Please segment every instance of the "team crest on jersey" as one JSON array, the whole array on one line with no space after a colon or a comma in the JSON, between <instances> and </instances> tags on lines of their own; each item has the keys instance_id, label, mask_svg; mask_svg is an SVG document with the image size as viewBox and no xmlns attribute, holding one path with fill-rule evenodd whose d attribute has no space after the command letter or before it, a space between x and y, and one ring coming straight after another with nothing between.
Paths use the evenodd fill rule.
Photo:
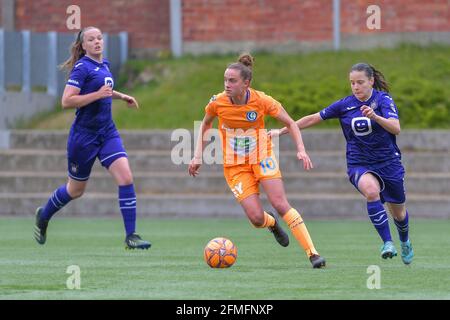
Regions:
<instances>
[{"instance_id":1,"label":"team crest on jersey","mask_svg":"<svg viewBox=\"0 0 450 320\"><path fill-rule=\"evenodd\" d=\"M76 174L77 174L78 170L78 164L72 162L71 164L70 162L70 169L71 173Z\"/></svg>"},{"instance_id":2,"label":"team crest on jersey","mask_svg":"<svg viewBox=\"0 0 450 320\"><path fill-rule=\"evenodd\" d=\"M248 121L252 122L256 121L257 117L257 112L253 111L249 111L248 113L247 111L246 117Z\"/></svg>"},{"instance_id":3,"label":"team crest on jersey","mask_svg":"<svg viewBox=\"0 0 450 320\"><path fill-rule=\"evenodd\" d=\"M379 106L377 104L374 100L370 105L370 107L374 110Z\"/></svg>"}]
</instances>

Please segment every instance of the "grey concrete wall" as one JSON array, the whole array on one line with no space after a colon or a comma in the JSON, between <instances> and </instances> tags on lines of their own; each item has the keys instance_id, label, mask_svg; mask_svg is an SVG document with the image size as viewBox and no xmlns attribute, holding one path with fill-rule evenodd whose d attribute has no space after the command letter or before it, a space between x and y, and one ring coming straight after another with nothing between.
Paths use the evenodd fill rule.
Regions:
<instances>
[{"instance_id":1,"label":"grey concrete wall","mask_svg":"<svg viewBox=\"0 0 450 320\"><path fill-rule=\"evenodd\" d=\"M6 30L13 30L15 25L15 0L2 0L1 2L0 0L1 11L0 9L1 14L0 21L1 22L0 26Z\"/></svg>"},{"instance_id":2,"label":"grey concrete wall","mask_svg":"<svg viewBox=\"0 0 450 320\"><path fill-rule=\"evenodd\" d=\"M37 113L52 110L56 101L55 97L42 93L34 93L6 92L1 94L0 95L0 131L14 127L17 121L26 120L28 119ZM10 142L4 141L0 145L0 149L2 144L6 147ZM5 133L3 133L3 139L6 139Z\"/></svg>"},{"instance_id":3,"label":"grey concrete wall","mask_svg":"<svg viewBox=\"0 0 450 320\"><path fill-rule=\"evenodd\" d=\"M410 43L424 46L434 44L439 44L450 45L450 32L413 32L391 33L388 32L384 33L371 34L370 36L352 35L346 35L342 37L341 49L360 50L369 49L378 47L391 48L403 43Z\"/></svg>"},{"instance_id":4,"label":"grey concrete wall","mask_svg":"<svg viewBox=\"0 0 450 320\"><path fill-rule=\"evenodd\" d=\"M245 216L223 179L222 164L202 165L200 175L194 179L187 174L188 163L177 164L172 161L171 150L179 141L171 141L171 131L156 130L152 131L120 131L122 136L132 170L138 199L138 215L143 216L178 217L203 216ZM364 198L351 186L346 175L345 144L340 130L305 130L303 134L307 149L316 168L305 173L296 157L296 153L289 136L283 136L280 140L279 162L287 195L291 205L301 210L308 219L320 218L333 219L345 218L367 219ZM68 132L56 131L13 130L0 132L0 142L8 148L0 151L0 214L19 215L32 215L36 206L44 204L53 190L67 180L66 144ZM407 203L410 214L416 218L450 218L450 130L403 130L398 139L406 172ZM109 174L97 161L93 169L85 195L64 208L59 215L76 216L120 216L117 200L117 187ZM262 191L262 198L266 209L270 206Z\"/></svg>"},{"instance_id":5,"label":"grey concrete wall","mask_svg":"<svg viewBox=\"0 0 450 320\"><path fill-rule=\"evenodd\" d=\"M397 138L397 143L402 151L450 151L450 130L408 130L404 129ZM10 135L11 143L11 148L20 149L25 149L29 148L53 150L65 150L68 132L59 130L12 130ZM181 140L172 141L171 138L173 130L121 130L120 132L127 150L161 150L170 151L174 146L178 144ZM345 141L341 129L331 129L327 130L315 129L302 130L302 134L306 149L310 151L340 151L345 153ZM282 151L295 151L295 148L289 135L283 135L279 141L279 149ZM192 138L193 134L191 132L191 147L194 142Z\"/></svg>"},{"instance_id":6,"label":"grey concrete wall","mask_svg":"<svg viewBox=\"0 0 450 320\"><path fill-rule=\"evenodd\" d=\"M243 51L257 52L258 51L265 51L283 53L293 53L314 51L333 50L333 38L329 41L312 41L276 43L269 42L235 41L198 42L194 41L185 41L183 44L183 53L196 55L216 53L224 54L227 53L239 53ZM370 36L364 35L342 35L341 40L341 49L358 50L369 49L379 47L391 48L404 43L418 44L420 45L441 44L450 45L450 32L415 32L393 33L386 32L384 33L370 34Z\"/></svg>"},{"instance_id":7,"label":"grey concrete wall","mask_svg":"<svg viewBox=\"0 0 450 320\"><path fill-rule=\"evenodd\" d=\"M292 41L288 42L279 42L275 43L266 41L220 41L208 42L186 41L183 44L183 53L197 55L218 53L223 54L234 53L238 54L244 51L253 52L263 51L281 53L293 53L314 51L329 50L333 49L333 41L308 41L296 42Z\"/></svg>"}]
</instances>

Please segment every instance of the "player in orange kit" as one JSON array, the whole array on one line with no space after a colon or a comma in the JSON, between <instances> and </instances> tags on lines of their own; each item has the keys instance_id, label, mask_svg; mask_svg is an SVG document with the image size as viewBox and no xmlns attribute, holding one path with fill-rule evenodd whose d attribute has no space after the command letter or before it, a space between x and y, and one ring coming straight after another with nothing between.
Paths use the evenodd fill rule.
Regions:
<instances>
[{"instance_id":1,"label":"player in orange kit","mask_svg":"<svg viewBox=\"0 0 450 320\"><path fill-rule=\"evenodd\" d=\"M272 143L264 128L264 116L269 115L283 122L288 128L297 148L297 158L302 161L305 170L309 170L314 166L305 150L300 132L295 122L287 113L279 102L262 92L250 88L252 77L253 56L243 53L239 58L237 63L230 64L225 71L224 78L225 91L213 97L205 109L205 116L202 122L201 129L194 156L189 166L189 174L194 177L198 174L202 161L202 155L205 144L203 138L206 131L212 127L213 120L218 117L223 150L224 164L224 176L231 190L243 208L251 223L257 228L268 228L274 235L279 244L285 247L289 244L288 236L281 227L274 213L264 211L259 196L259 182L263 187L271 204L287 224L297 241L305 251L314 268L320 268L325 266L325 259L319 255L314 246L303 219L296 209L291 207L286 197L280 171L272 147Z\"/></svg>"}]
</instances>

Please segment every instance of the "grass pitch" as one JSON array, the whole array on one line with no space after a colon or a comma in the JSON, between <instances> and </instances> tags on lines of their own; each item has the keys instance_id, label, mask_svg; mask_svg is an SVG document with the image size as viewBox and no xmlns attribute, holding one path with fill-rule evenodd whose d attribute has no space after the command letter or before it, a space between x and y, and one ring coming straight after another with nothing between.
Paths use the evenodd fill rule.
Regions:
<instances>
[{"instance_id":1,"label":"grass pitch","mask_svg":"<svg viewBox=\"0 0 450 320\"><path fill-rule=\"evenodd\" d=\"M450 246L450 222L446 220L411 220L410 233L416 256L411 266L405 266L399 256L387 261L381 259L379 253L380 241L370 221L311 221L305 220L318 250L327 260L327 269L313 270L305 255L291 235L291 244L286 248L280 247L268 231L253 228L246 219L138 219L138 230L144 239L149 239L153 245L149 251L129 251L124 249L122 219L109 219L95 218L89 219L55 217L49 225L47 243L41 247L32 239L33 218L0 218L0 299L168 299L172 300L197 299L300 299L450 299L450 256L447 251ZM238 246L238 256L236 264L228 269L210 269L203 260L203 248L209 240L218 236L228 237ZM71 264L80 267L80 290L69 290L66 283L71 274L66 272ZM374 265L380 268L380 289L368 289L367 282L373 274L368 267ZM400 248L397 233L391 224L391 229L398 251Z\"/></svg>"}]
</instances>

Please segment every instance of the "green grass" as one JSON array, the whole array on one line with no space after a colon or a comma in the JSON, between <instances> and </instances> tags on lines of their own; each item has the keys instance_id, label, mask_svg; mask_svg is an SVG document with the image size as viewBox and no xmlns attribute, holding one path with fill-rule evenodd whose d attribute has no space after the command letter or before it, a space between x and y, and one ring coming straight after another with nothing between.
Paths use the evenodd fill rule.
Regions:
<instances>
[{"instance_id":1,"label":"green grass","mask_svg":"<svg viewBox=\"0 0 450 320\"><path fill-rule=\"evenodd\" d=\"M351 93L348 81L348 71L353 64L363 61L371 63L384 73L391 86L391 93L398 106L403 128L450 128L450 61L450 46L437 46L423 47L411 45L404 45L393 49L380 48L362 51L316 52L297 54L282 54L254 53L255 60L253 87L269 94L280 101L294 119L317 112L335 101ZM151 61L130 61L119 76L116 75L116 88L137 98L141 107L138 111L125 108L124 102L114 101L114 119L119 129L135 129L158 128L162 129L179 128L193 129L193 121L200 121L204 115L204 108L212 95L223 91L223 73L228 63L236 61L237 55L218 56L214 55L197 57L188 56L178 59L165 58ZM40 117L25 126L29 128L52 129L67 129L72 121L74 110L58 111L44 119ZM338 121L332 120L323 122L322 127L338 127ZM280 127L276 120L267 118L267 127ZM138 79L143 79L142 74L147 77L148 82Z\"/></svg>"},{"instance_id":2,"label":"green grass","mask_svg":"<svg viewBox=\"0 0 450 320\"><path fill-rule=\"evenodd\" d=\"M80 219L57 217L50 224L47 245L38 246L32 238L33 218L0 218L0 299L237 299L450 299L449 287L450 257L447 250L450 246L449 221L412 220L411 231L416 256L412 265L404 266L399 256L386 262L379 257L379 241L375 231L368 221L306 221L318 249L327 258L328 268L314 271L306 257L292 237L290 247L284 248L277 245L269 232L251 227L248 221L243 219L140 219L137 224L141 234L152 241L153 247L147 251L125 251L123 245L123 228L121 219ZM229 269L211 269L204 262L202 256L203 248L208 240L217 236L227 236L238 246L238 258L236 264ZM66 289L67 268L71 265L78 265L81 270L81 290ZM381 270L381 289L369 290L366 285L369 275L366 268L371 265L378 265Z\"/></svg>"}]
</instances>

